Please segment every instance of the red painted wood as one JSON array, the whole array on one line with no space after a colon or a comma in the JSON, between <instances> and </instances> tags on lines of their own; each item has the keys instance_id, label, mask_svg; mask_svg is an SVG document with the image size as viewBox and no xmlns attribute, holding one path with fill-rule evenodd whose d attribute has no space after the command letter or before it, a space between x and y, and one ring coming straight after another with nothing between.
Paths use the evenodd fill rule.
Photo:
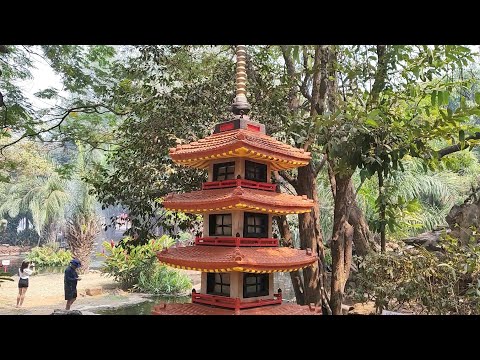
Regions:
<instances>
[{"instance_id":1,"label":"red painted wood","mask_svg":"<svg viewBox=\"0 0 480 360\"><path fill-rule=\"evenodd\" d=\"M241 309L251 308L261 306L277 304L282 304L282 293L274 294L274 299L261 299L253 301L245 302L241 302L239 298L234 298L223 296L195 293L197 292L192 292L192 303L199 303L208 305L212 305L220 307L229 308L235 309L237 311Z\"/></svg>"},{"instance_id":2,"label":"red painted wood","mask_svg":"<svg viewBox=\"0 0 480 360\"><path fill-rule=\"evenodd\" d=\"M251 124L247 124L247 130L256 132L260 132L260 126L255 125Z\"/></svg>"},{"instance_id":3,"label":"red painted wood","mask_svg":"<svg viewBox=\"0 0 480 360\"><path fill-rule=\"evenodd\" d=\"M265 246L277 247L279 246L278 239L270 238L248 238L238 237L240 238L232 237L195 237L195 245L203 245L226 246L238 246L267 247Z\"/></svg>"},{"instance_id":4,"label":"red painted wood","mask_svg":"<svg viewBox=\"0 0 480 360\"><path fill-rule=\"evenodd\" d=\"M226 124L220 125L219 130L221 132L230 130L234 129L234 123L228 123Z\"/></svg>"},{"instance_id":5,"label":"red painted wood","mask_svg":"<svg viewBox=\"0 0 480 360\"><path fill-rule=\"evenodd\" d=\"M232 180L226 180L220 181L206 182L202 184L202 190L215 189L232 187L241 186L241 187L257 189L262 190L274 192L276 189L276 184L267 183L254 181L250 180L240 179L234 179Z\"/></svg>"}]
</instances>

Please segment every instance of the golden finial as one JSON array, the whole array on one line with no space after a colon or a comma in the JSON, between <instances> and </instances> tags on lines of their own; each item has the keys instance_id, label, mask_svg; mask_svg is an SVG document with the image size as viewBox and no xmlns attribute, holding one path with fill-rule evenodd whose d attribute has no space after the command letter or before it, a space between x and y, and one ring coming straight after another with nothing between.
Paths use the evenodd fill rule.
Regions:
<instances>
[{"instance_id":1,"label":"golden finial","mask_svg":"<svg viewBox=\"0 0 480 360\"><path fill-rule=\"evenodd\" d=\"M232 105L232 112L237 115L247 114L251 107L247 100L246 95L246 82L247 78L246 69L246 45L237 45L236 48L236 96L233 104Z\"/></svg>"}]
</instances>

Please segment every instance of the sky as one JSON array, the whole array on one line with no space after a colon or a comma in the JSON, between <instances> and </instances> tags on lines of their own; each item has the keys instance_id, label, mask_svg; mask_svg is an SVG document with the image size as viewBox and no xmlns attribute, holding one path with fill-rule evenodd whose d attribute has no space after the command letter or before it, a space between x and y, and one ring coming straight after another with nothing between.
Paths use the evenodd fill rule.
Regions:
<instances>
[{"instance_id":1,"label":"sky","mask_svg":"<svg viewBox=\"0 0 480 360\"><path fill-rule=\"evenodd\" d=\"M60 102L58 100L48 99L40 99L33 95L39 91L51 87L57 89L62 96L67 96L68 92L62 91L63 85L62 87L61 77L55 73L48 63L42 57L33 55L32 59L34 67L31 71L32 75L32 79L25 80L18 83L24 92L25 96L30 100L34 108L49 108Z\"/></svg>"}]
</instances>

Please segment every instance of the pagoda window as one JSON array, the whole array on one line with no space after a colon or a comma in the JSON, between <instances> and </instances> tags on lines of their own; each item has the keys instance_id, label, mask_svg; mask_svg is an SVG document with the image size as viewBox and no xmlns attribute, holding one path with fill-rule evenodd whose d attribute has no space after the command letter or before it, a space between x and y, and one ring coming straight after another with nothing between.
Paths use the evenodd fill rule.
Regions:
<instances>
[{"instance_id":1,"label":"pagoda window","mask_svg":"<svg viewBox=\"0 0 480 360\"><path fill-rule=\"evenodd\" d=\"M232 214L210 214L209 217L209 236L232 236Z\"/></svg>"},{"instance_id":2,"label":"pagoda window","mask_svg":"<svg viewBox=\"0 0 480 360\"><path fill-rule=\"evenodd\" d=\"M268 236L268 214L251 213L245 212L244 215L244 237L248 237L265 238Z\"/></svg>"},{"instance_id":3,"label":"pagoda window","mask_svg":"<svg viewBox=\"0 0 480 360\"><path fill-rule=\"evenodd\" d=\"M224 296L230 296L230 273L207 273L207 294L217 295Z\"/></svg>"},{"instance_id":4,"label":"pagoda window","mask_svg":"<svg viewBox=\"0 0 480 360\"><path fill-rule=\"evenodd\" d=\"M265 296L269 294L269 274L252 274L244 273L243 282L243 297L246 298L262 296Z\"/></svg>"},{"instance_id":5,"label":"pagoda window","mask_svg":"<svg viewBox=\"0 0 480 360\"><path fill-rule=\"evenodd\" d=\"M217 181L230 180L235 178L235 162L225 162L227 163L222 163L214 164L213 167L213 181Z\"/></svg>"},{"instance_id":6,"label":"pagoda window","mask_svg":"<svg viewBox=\"0 0 480 360\"><path fill-rule=\"evenodd\" d=\"M254 181L263 182L267 182L267 165L250 161L246 160L245 163L245 179Z\"/></svg>"}]
</instances>

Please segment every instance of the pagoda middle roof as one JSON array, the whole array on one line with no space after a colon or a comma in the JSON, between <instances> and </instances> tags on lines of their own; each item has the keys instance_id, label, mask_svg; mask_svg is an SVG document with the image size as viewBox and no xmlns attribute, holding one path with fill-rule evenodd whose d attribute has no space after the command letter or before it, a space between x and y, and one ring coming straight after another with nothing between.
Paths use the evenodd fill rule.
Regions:
<instances>
[{"instance_id":1,"label":"pagoda middle roof","mask_svg":"<svg viewBox=\"0 0 480 360\"><path fill-rule=\"evenodd\" d=\"M304 195L300 196L241 187L237 186L236 188L226 188L195 191L187 193L175 194L170 194L163 200L163 206L167 209L181 211L188 213L205 213L214 211L231 210L237 210L252 211L262 213L287 214L302 213L309 212L314 205L315 207L315 202Z\"/></svg>"},{"instance_id":2,"label":"pagoda middle roof","mask_svg":"<svg viewBox=\"0 0 480 360\"><path fill-rule=\"evenodd\" d=\"M202 169L207 168L210 162L215 159L241 157L262 160L271 163L272 170L282 170L295 168L307 165L311 158L310 153L279 141L270 136L257 132L244 129L237 129L213 134L197 141L175 147L170 149L169 153L174 162L184 165Z\"/></svg>"},{"instance_id":3,"label":"pagoda middle roof","mask_svg":"<svg viewBox=\"0 0 480 360\"><path fill-rule=\"evenodd\" d=\"M314 254L301 250L284 247L245 247L239 248L223 246L211 246L193 245L195 246L177 247L173 247L157 252L157 257L160 262L166 265L181 269L194 270L206 272L233 272L231 271L258 273L287 272L295 271L313 264L319 258Z\"/></svg>"}]
</instances>

